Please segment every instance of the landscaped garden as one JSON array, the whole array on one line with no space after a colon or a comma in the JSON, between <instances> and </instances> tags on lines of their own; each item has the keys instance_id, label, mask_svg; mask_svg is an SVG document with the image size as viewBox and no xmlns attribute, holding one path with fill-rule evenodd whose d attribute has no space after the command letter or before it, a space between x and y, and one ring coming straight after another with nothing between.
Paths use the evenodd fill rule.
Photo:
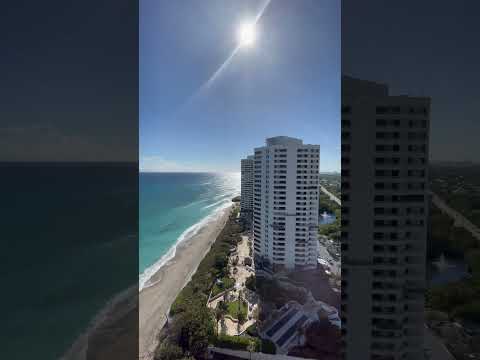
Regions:
<instances>
[{"instance_id":1,"label":"landscaped garden","mask_svg":"<svg viewBox=\"0 0 480 360\"><path fill-rule=\"evenodd\" d=\"M232 318L237 319L241 322L245 321L247 317L248 310L247 306L248 306L246 302L244 301L235 300L227 303L228 309L228 313Z\"/></svg>"},{"instance_id":2,"label":"landscaped garden","mask_svg":"<svg viewBox=\"0 0 480 360\"><path fill-rule=\"evenodd\" d=\"M230 277L226 276L222 278L221 278L219 282L217 281L213 287L212 292L212 297L215 296L224 291L233 288L235 284L235 280Z\"/></svg>"}]
</instances>

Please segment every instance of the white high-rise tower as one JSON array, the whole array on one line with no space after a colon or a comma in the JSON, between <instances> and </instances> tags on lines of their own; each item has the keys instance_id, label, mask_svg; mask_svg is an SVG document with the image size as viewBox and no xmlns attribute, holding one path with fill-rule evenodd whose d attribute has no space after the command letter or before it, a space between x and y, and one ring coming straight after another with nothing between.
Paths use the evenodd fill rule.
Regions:
<instances>
[{"instance_id":1,"label":"white high-rise tower","mask_svg":"<svg viewBox=\"0 0 480 360\"><path fill-rule=\"evenodd\" d=\"M254 169L254 157L255 156L251 155L244 159L241 160L241 208L240 206L242 216L250 217L253 209L253 191Z\"/></svg>"},{"instance_id":2,"label":"white high-rise tower","mask_svg":"<svg viewBox=\"0 0 480 360\"><path fill-rule=\"evenodd\" d=\"M319 145L304 145L302 140L283 136L266 139L266 146L255 149L254 160L254 189L253 222L254 250L257 268L264 266L276 271L284 269L288 270L315 267L317 262L319 179Z\"/></svg>"}]
</instances>

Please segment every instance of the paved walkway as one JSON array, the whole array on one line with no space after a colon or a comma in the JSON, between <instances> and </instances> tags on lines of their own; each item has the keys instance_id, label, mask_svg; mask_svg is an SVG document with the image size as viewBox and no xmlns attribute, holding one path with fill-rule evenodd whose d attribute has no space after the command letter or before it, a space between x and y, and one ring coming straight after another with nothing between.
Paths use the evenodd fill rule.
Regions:
<instances>
[{"instance_id":1,"label":"paved walkway","mask_svg":"<svg viewBox=\"0 0 480 360\"><path fill-rule=\"evenodd\" d=\"M424 331L425 336L424 340L425 344L426 355L427 355L426 359L439 360L455 360L455 359L448 350L443 343L426 325Z\"/></svg>"},{"instance_id":2,"label":"paved walkway","mask_svg":"<svg viewBox=\"0 0 480 360\"><path fill-rule=\"evenodd\" d=\"M239 326L238 321L226 317L218 323L218 332L229 335L238 335L242 333L251 325L255 323L255 319L253 317L253 312L257 306L258 300L256 294L245 288L244 284L247 278L254 274L254 270L248 270L248 267L244 263L245 258L249 257L248 236L242 235L242 240L238 245L236 255L230 258L231 272L230 276L235 279L235 287L229 293L229 297L233 296L237 300L241 290L243 300L247 301L248 305L247 320L245 323ZM208 304L208 307L215 308L219 302L223 300L223 295L219 298L214 300ZM237 265L233 265L233 259L238 256L238 261ZM233 269L237 269L234 273Z\"/></svg>"}]
</instances>

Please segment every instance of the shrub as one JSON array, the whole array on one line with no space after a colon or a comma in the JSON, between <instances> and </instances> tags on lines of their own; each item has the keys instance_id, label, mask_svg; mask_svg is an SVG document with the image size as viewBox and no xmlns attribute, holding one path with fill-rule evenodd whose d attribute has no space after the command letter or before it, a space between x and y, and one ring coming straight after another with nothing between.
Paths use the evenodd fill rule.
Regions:
<instances>
[{"instance_id":1,"label":"shrub","mask_svg":"<svg viewBox=\"0 0 480 360\"><path fill-rule=\"evenodd\" d=\"M215 296L224 291L230 289L234 286L235 282L236 281L232 278L228 277L224 277L223 279L222 277L222 283L220 284L215 284L212 290L212 296Z\"/></svg>"},{"instance_id":2,"label":"shrub","mask_svg":"<svg viewBox=\"0 0 480 360\"><path fill-rule=\"evenodd\" d=\"M261 351L262 353L271 354L276 354L276 348L275 344L271 341L267 339L262 339L261 344Z\"/></svg>"},{"instance_id":3,"label":"shrub","mask_svg":"<svg viewBox=\"0 0 480 360\"><path fill-rule=\"evenodd\" d=\"M246 313L242 311L240 311L239 313L238 311L237 318L240 324L243 324L246 320Z\"/></svg>"},{"instance_id":4,"label":"shrub","mask_svg":"<svg viewBox=\"0 0 480 360\"><path fill-rule=\"evenodd\" d=\"M154 359L157 360L177 360L182 358L183 356L183 352L181 348L177 345L172 343L168 340L164 340L156 350L154 355Z\"/></svg>"},{"instance_id":5,"label":"shrub","mask_svg":"<svg viewBox=\"0 0 480 360\"><path fill-rule=\"evenodd\" d=\"M251 336L254 337L259 337L258 332L256 324L252 324L246 329L246 333Z\"/></svg>"},{"instance_id":6,"label":"shrub","mask_svg":"<svg viewBox=\"0 0 480 360\"><path fill-rule=\"evenodd\" d=\"M223 281L224 289L228 289L232 288L235 284L235 279L229 277L225 277L221 280Z\"/></svg>"},{"instance_id":7,"label":"shrub","mask_svg":"<svg viewBox=\"0 0 480 360\"><path fill-rule=\"evenodd\" d=\"M228 271L227 267L228 263L227 259L232 242L235 243L240 239L239 232L241 229L234 221L232 216L230 218L205 257L200 263L196 272L192 277L191 281L184 287L173 303L170 312L171 315L175 315L185 311L188 301L197 299L199 298L206 302L211 290L214 296L224 290L233 286L234 280L227 277ZM215 279L220 275L224 282L223 287L215 285Z\"/></svg>"},{"instance_id":8,"label":"shrub","mask_svg":"<svg viewBox=\"0 0 480 360\"><path fill-rule=\"evenodd\" d=\"M261 346L261 341L256 338L247 337L243 336L237 336L221 335L216 337L214 341L214 345L218 347L228 348L234 350L241 350L248 351L249 348L249 344L253 342L255 351L259 351Z\"/></svg>"},{"instance_id":9,"label":"shrub","mask_svg":"<svg viewBox=\"0 0 480 360\"><path fill-rule=\"evenodd\" d=\"M468 303L475 299L476 293L475 289L467 282L459 282L436 287L431 289L427 292L427 302L428 306L434 309L450 313L457 307Z\"/></svg>"},{"instance_id":10,"label":"shrub","mask_svg":"<svg viewBox=\"0 0 480 360\"><path fill-rule=\"evenodd\" d=\"M465 305L460 306L456 308L453 312L452 316L456 318L460 318L463 319L480 323L480 301L477 300Z\"/></svg>"},{"instance_id":11,"label":"shrub","mask_svg":"<svg viewBox=\"0 0 480 360\"><path fill-rule=\"evenodd\" d=\"M171 327L171 336L184 352L188 352L195 357L203 355L208 345L210 338L214 335L215 329L214 317L210 310L205 305L203 302L197 301L195 302L191 302L184 312L180 313L175 319Z\"/></svg>"},{"instance_id":12,"label":"shrub","mask_svg":"<svg viewBox=\"0 0 480 360\"><path fill-rule=\"evenodd\" d=\"M255 275L252 274L252 275L247 278L245 282L245 284L246 288L252 291L255 291L256 289L256 280Z\"/></svg>"},{"instance_id":13,"label":"shrub","mask_svg":"<svg viewBox=\"0 0 480 360\"><path fill-rule=\"evenodd\" d=\"M466 258L468 265L472 272L472 276L473 275L477 277L480 277L480 250L475 250L470 252L469 252L466 257Z\"/></svg>"}]
</instances>

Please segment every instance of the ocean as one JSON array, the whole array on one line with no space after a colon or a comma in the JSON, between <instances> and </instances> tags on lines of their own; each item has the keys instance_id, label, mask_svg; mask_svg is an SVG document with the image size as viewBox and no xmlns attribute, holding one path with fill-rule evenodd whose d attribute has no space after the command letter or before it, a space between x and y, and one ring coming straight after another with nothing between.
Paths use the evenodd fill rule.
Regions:
<instances>
[{"instance_id":1,"label":"ocean","mask_svg":"<svg viewBox=\"0 0 480 360\"><path fill-rule=\"evenodd\" d=\"M60 358L84 332L112 299L140 280L143 287L150 274L174 254L176 243L190 237L240 192L240 174L138 174L137 164L19 163L0 163L2 194L2 205L0 209L2 250L0 254L0 267L2 323L0 327L0 343L2 358L48 360Z\"/></svg>"},{"instance_id":2,"label":"ocean","mask_svg":"<svg viewBox=\"0 0 480 360\"><path fill-rule=\"evenodd\" d=\"M2 194L2 203L0 207L1 235L0 267L2 323L0 327L0 346L3 359L25 359L50 360L59 358L86 329L99 311L117 294L138 281L138 164L94 164L0 163Z\"/></svg>"},{"instance_id":3,"label":"ocean","mask_svg":"<svg viewBox=\"0 0 480 360\"><path fill-rule=\"evenodd\" d=\"M240 173L141 173L139 181L139 281L140 289L148 285L148 280L164 264L175 255L176 245L197 233L199 229L231 203L232 198L240 194Z\"/></svg>"}]
</instances>

